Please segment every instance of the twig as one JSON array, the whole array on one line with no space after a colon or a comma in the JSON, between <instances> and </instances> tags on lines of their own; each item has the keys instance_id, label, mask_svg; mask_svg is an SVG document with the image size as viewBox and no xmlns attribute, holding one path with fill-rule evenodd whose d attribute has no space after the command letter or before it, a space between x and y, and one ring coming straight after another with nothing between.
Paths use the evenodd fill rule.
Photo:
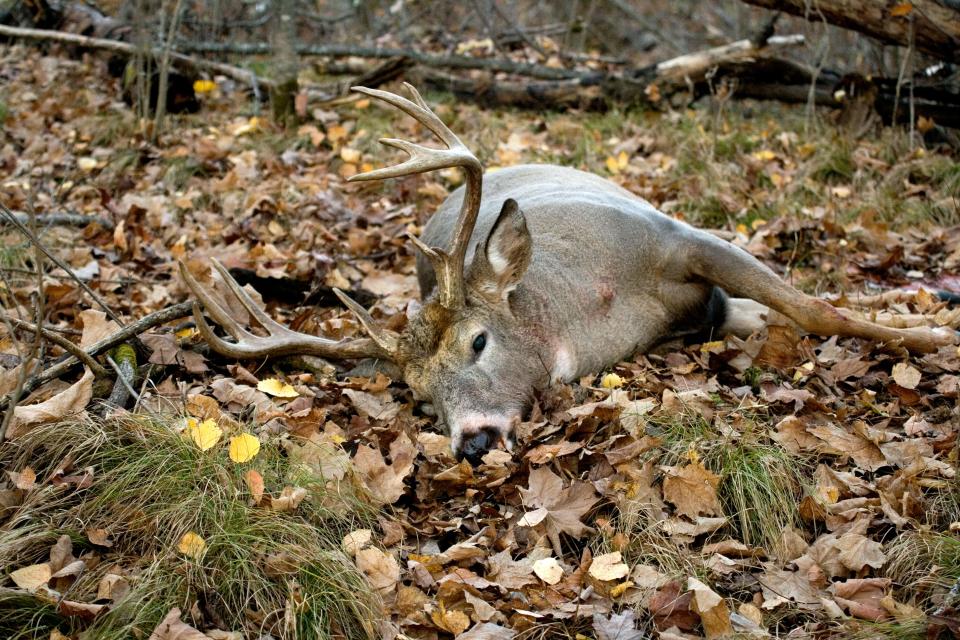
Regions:
<instances>
[{"instance_id":1,"label":"twig","mask_svg":"<svg viewBox=\"0 0 960 640\"><path fill-rule=\"evenodd\" d=\"M61 42L83 48L104 50L131 56L136 55L137 49L135 45L115 40L88 37L76 34L51 30L22 28L0 25L0 35L15 38ZM257 89L270 90L272 82L258 76L250 71L226 64L197 58L176 52L171 52L170 57L178 66L208 71L226 76L238 81L254 85ZM149 52L155 56L162 55L162 50L158 47L152 47Z\"/></svg>"},{"instance_id":2,"label":"twig","mask_svg":"<svg viewBox=\"0 0 960 640\"><path fill-rule=\"evenodd\" d=\"M92 356L88 354L78 345L58 334L42 326L39 330L43 337L62 348L69 353L81 361L98 377L103 377L107 375L106 369L95 360ZM38 328L36 324L15 318L7 317L4 313L3 318L4 322L9 322L17 327L31 331L36 332Z\"/></svg>"},{"instance_id":3,"label":"twig","mask_svg":"<svg viewBox=\"0 0 960 640\"><path fill-rule=\"evenodd\" d=\"M123 327L123 322L112 310L83 280L79 278L67 264L59 258L52 254L42 243L31 230L18 220L14 213L0 202L0 212L23 234L33 243L36 248L59 267L65 271L105 312L109 317Z\"/></svg>"},{"instance_id":4,"label":"twig","mask_svg":"<svg viewBox=\"0 0 960 640\"><path fill-rule=\"evenodd\" d=\"M116 407L123 407L130 396L134 397L137 403L140 401L140 395L133 389L131 384L134 379L135 369L130 366L129 363L119 364L111 357L107 356L107 361L117 373L117 382L119 386L115 386L108 399L109 404Z\"/></svg>"},{"instance_id":5,"label":"twig","mask_svg":"<svg viewBox=\"0 0 960 640\"><path fill-rule=\"evenodd\" d=\"M95 356L153 327L187 315L191 312L193 302L187 301L166 308L148 315L125 326L121 330L84 349L89 356ZM64 375L79 364L79 360L72 355L47 368L24 384L25 392L30 392L48 381ZM7 406L8 400L2 400L0 404L0 411Z\"/></svg>"},{"instance_id":6,"label":"twig","mask_svg":"<svg viewBox=\"0 0 960 640\"><path fill-rule=\"evenodd\" d=\"M97 224L107 229L111 229L115 226L112 221L104 217L92 216L74 213L51 213L47 214L36 214L36 221L38 226L59 226L57 225L84 227L93 223ZM28 214L14 211L13 213L19 221L25 223L29 218ZM4 223L4 220L0 220L0 223Z\"/></svg>"}]
</instances>

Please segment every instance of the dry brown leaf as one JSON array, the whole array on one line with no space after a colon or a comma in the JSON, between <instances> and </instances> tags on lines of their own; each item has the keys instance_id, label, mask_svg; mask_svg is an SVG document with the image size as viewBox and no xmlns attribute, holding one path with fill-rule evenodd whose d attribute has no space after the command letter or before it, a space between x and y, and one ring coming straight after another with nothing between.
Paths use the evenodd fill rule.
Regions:
<instances>
[{"instance_id":1,"label":"dry brown leaf","mask_svg":"<svg viewBox=\"0 0 960 640\"><path fill-rule=\"evenodd\" d=\"M548 557L539 559L533 563L533 571L541 580L550 585L556 585L562 578L564 573L562 568L555 557Z\"/></svg>"},{"instance_id":2,"label":"dry brown leaf","mask_svg":"<svg viewBox=\"0 0 960 640\"><path fill-rule=\"evenodd\" d=\"M129 581L124 577L118 574L108 573L103 576L98 585L97 596L97 600L108 600L116 602L123 598L130 592L130 586Z\"/></svg>"},{"instance_id":3,"label":"dry brown leaf","mask_svg":"<svg viewBox=\"0 0 960 640\"><path fill-rule=\"evenodd\" d=\"M876 569L880 568L885 564L887 559L883 551L883 545L860 534L854 533L847 533L838 539L836 546L840 553L839 558L843 565L852 571L859 572L866 566L870 566Z\"/></svg>"},{"instance_id":4,"label":"dry brown leaf","mask_svg":"<svg viewBox=\"0 0 960 640\"><path fill-rule=\"evenodd\" d=\"M358 529L347 534L342 541L341 546L346 553L353 557L355 557L359 551L369 545L372 540L372 531L369 529Z\"/></svg>"},{"instance_id":5,"label":"dry brown leaf","mask_svg":"<svg viewBox=\"0 0 960 640\"><path fill-rule=\"evenodd\" d=\"M866 579L853 579L831 585L830 590L834 595L838 604L847 608L852 616L863 619L875 621L880 621L888 618L889 614L882 603L887 589L889 589L892 581L888 578L870 578Z\"/></svg>"},{"instance_id":6,"label":"dry brown leaf","mask_svg":"<svg viewBox=\"0 0 960 640\"><path fill-rule=\"evenodd\" d=\"M349 398L354 406L360 413L373 419L388 421L396 417L403 405L394 401L389 391L383 391L375 394L353 389L344 389L342 393Z\"/></svg>"},{"instance_id":7,"label":"dry brown leaf","mask_svg":"<svg viewBox=\"0 0 960 640\"><path fill-rule=\"evenodd\" d=\"M115 321L108 319L105 313L101 311L92 309L86 309L79 313L83 328L80 343L80 347L85 349L90 346L116 333L121 328Z\"/></svg>"},{"instance_id":8,"label":"dry brown leaf","mask_svg":"<svg viewBox=\"0 0 960 640\"><path fill-rule=\"evenodd\" d=\"M32 468L26 465L20 472L7 471L8 475L16 488L26 491L32 490L36 485L36 474Z\"/></svg>"},{"instance_id":9,"label":"dry brown leaf","mask_svg":"<svg viewBox=\"0 0 960 640\"><path fill-rule=\"evenodd\" d=\"M634 611L630 609L626 609L619 613L612 613L608 616L594 614L592 624L597 640L645 640L648 636L637 629L637 622Z\"/></svg>"},{"instance_id":10,"label":"dry brown leaf","mask_svg":"<svg viewBox=\"0 0 960 640\"><path fill-rule=\"evenodd\" d=\"M907 389L915 390L921 379L921 372L910 364L901 362L894 365L892 369L892 376L895 382L900 386Z\"/></svg>"},{"instance_id":11,"label":"dry brown leaf","mask_svg":"<svg viewBox=\"0 0 960 640\"><path fill-rule=\"evenodd\" d=\"M845 455L851 457L858 466L869 471L874 471L886 465L886 459L877 445L873 442L857 434L853 433L833 424L809 428L808 432L821 440L826 446L821 445L821 452L833 455Z\"/></svg>"},{"instance_id":12,"label":"dry brown leaf","mask_svg":"<svg viewBox=\"0 0 960 640\"><path fill-rule=\"evenodd\" d=\"M465 631L470 626L470 618L462 611L446 609L442 607L431 612L431 618L436 626L457 636Z\"/></svg>"},{"instance_id":13,"label":"dry brown leaf","mask_svg":"<svg viewBox=\"0 0 960 640\"><path fill-rule=\"evenodd\" d=\"M697 612L700 617L707 640L718 638L732 634L733 629L730 617L730 610L723 598L701 581L693 577L689 577L687 588L693 592L693 610Z\"/></svg>"},{"instance_id":14,"label":"dry brown leaf","mask_svg":"<svg viewBox=\"0 0 960 640\"><path fill-rule=\"evenodd\" d=\"M563 532L577 538L593 530L581 522L581 518L591 509L598 499L593 487L589 483L574 481L569 488L564 488L562 479L547 468L541 467L529 472L528 488L520 488L525 505L534 509L543 509L546 513L542 521L552 542L556 553L562 555L559 542L559 534Z\"/></svg>"},{"instance_id":15,"label":"dry brown leaf","mask_svg":"<svg viewBox=\"0 0 960 640\"><path fill-rule=\"evenodd\" d=\"M396 591L400 577L400 567L393 555L385 553L379 549L371 546L359 550L356 555L356 563L358 568L364 575L372 588L382 596L392 594Z\"/></svg>"},{"instance_id":16,"label":"dry brown leaf","mask_svg":"<svg viewBox=\"0 0 960 640\"><path fill-rule=\"evenodd\" d=\"M251 494L254 504L259 505L263 497L265 489L264 479L260 473L254 469L249 469L244 476L244 480Z\"/></svg>"},{"instance_id":17,"label":"dry brown leaf","mask_svg":"<svg viewBox=\"0 0 960 640\"><path fill-rule=\"evenodd\" d=\"M14 415L6 434L8 438L15 439L34 427L63 419L83 411L92 397L94 376L90 370L85 368L83 376L75 383L65 390L43 402L32 405L22 405L14 407Z\"/></svg>"},{"instance_id":18,"label":"dry brown leaf","mask_svg":"<svg viewBox=\"0 0 960 640\"><path fill-rule=\"evenodd\" d=\"M468 631L457 637L457 640L511 640L517 635L516 631L499 625L487 622L477 624Z\"/></svg>"},{"instance_id":19,"label":"dry brown leaf","mask_svg":"<svg viewBox=\"0 0 960 640\"><path fill-rule=\"evenodd\" d=\"M393 504L402 496L405 490L404 480L413 469L413 463L417 453L416 447L406 433L402 432L391 444L390 449L391 464L387 464L379 450L368 446L359 447L353 459L353 466L374 498L383 504Z\"/></svg>"},{"instance_id":20,"label":"dry brown leaf","mask_svg":"<svg viewBox=\"0 0 960 640\"><path fill-rule=\"evenodd\" d=\"M508 549L489 557L488 562L489 571L487 575L488 579L506 589L513 590L519 589L536 581L533 575L533 561L527 558L515 562L512 558Z\"/></svg>"},{"instance_id":21,"label":"dry brown leaf","mask_svg":"<svg viewBox=\"0 0 960 640\"><path fill-rule=\"evenodd\" d=\"M607 581L620 579L626 577L629 573L629 568L626 564L622 562L622 557L620 551L604 554L595 557L592 562L588 571L589 575L601 581Z\"/></svg>"},{"instance_id":22,"label":"dry brown leaf","mask_svg":"<svg viewBox=\"0 0 960 640\"><path fill-rule=\"evenodd\" d=\"M685 515L691 518L695 518L700 515L717 515L723 513L716 491L719 484L720 478L705 468L698 460L681 468L666 466L660 468L666 473L663 483L664 498L676 506L678 514Z\"/></svg>"},{"instance_id":23,"label":"dry brown leaf","mask_svg":"<svg viewBox=\"0 0 960 640\"><path fill-rule=\"evenodd\" d=\"M178 608L173 608L157 626L147 640L211 640L210 637L181 620L181 610Z\"/></svg>"},{"instance_id":24,"label":"dry brown leaf","mask_svg":"<svg viewBox=\"0 0 960 640\"><path fill-rule=\"evenodd\" d=\"M52 573L50 563L42 563L25 567L12 571L9 575L15 584L20 588L32 591L48 583L52 577Z\"/></svg>"}]
</instances>

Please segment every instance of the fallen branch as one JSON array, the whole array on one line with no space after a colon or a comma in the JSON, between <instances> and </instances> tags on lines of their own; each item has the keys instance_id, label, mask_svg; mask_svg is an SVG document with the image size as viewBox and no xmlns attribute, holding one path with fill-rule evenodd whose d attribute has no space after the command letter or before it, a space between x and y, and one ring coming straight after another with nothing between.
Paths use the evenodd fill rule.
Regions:
<instances>
[{"instance_id":1,"label":"fallen branch","mask_svg":"<svg viewBox=\"0 0 960 640\"><path fill-rule=\"evenodd\" d=\"M422 66L433 68L482 70L507 73L535 78L555 80L580 78L593 73L588 71L550 67L495 58L482 58L454 55L437 55L420 52L412 49L386 48L336 44L329 45L298 45L295 49L299 55L326 57L355 57L376 59L395 58L406 58ZM243 55L265 55L271 53L271 45L263 43L249 43L181 42L176 45L178 51L193 53L209 53Z\"/></svg>"},{"instance_id":2,"label":"fallen branch","mask_svg":"<svg viewBox=\"0 0 960 640\"><path fill-rule=\"evenodd\" d=\"M33 218L38 226L68 226L85 227L90 224L97 224L106 229L111 229L115 226L113 222L107 218L73 213L51 213L47 214L36 214ZM30 219L30 215L26 213L13 211L13 214L20 223L26 224ZM4 223L4 219L0 219L0 224Z\"/></svg>"},{"instance_id":3,"label":"fallen branch","mask_svg":"<svg viewBox=\"0 0 960 640\"><path fill-rule=\"evenodd\" d=\"M190 315L192 311L193 301L186 301L166 308L148 315L125 326L115 333L91 345L84 350L87 355L94 357L140 334L149 329L175 319ZM29 379L24 385L23 394L29 393L48 381L58 378L68 373L81 362L74 356L69 356L46 369L37 375ZM9 400L5 397L0 403L0 410L4 410Z\"/></svg>"},{"instance_id":4,"label":"fallen branch","mask_svg":"<svg viewBox=\"0 0 960 640\"><path fill-rule=\"evenodd\" d=\"M860 32L884 42L904 46L911 46L911 22L913 22L912 46L923 53L940 60L960 62L960 10L956 3L951 4L943 0L913 0L907 3L880 2L876 0L818 0L811 4L810 0L742 0L746 3L785 12L817 22L825 21L838 26ZM899 11L894 11L894 7L900 7Z\"/></svg>"},{"instance_id":5,"label":"fallen branch","mask_svg":"<svg viewBox=\"0 0 960 640\"><path fill-rule=\"evenodd\" d=\"M0 202L0 212L17 230L31 241L36 248L55 264L66 272L104 311L110 318L122 326L123 322L119 318L100 296L95 292L62 260L49 251L30 229L19 220L14 213Z\"/></svg>"},{"instance_id":6,"label":"fallen branch","mask_svg":"<svg viewBox=\"0 0 960 640\"><path fill-rule=\"evenodd\" d=\"M73 356L77 358L90 369L98 377L103 377L107 375L106 369L95 360L94 357L82 350L80 346L53 331L41 327L39 331L44 338L57 345ZM11 317L7 317L4 321L12 323L15 327L36 333L38 332L38 326L33 323Z\"/></svg>"},{"instance_id":7,"label":"fallen branch","mask_svg":"<svg viewBox=\"0 0 960 640\"><path fill-rule=\"evenodd\" d=\"M23 39L64 43L82 48L107 51L130 56L136 54L139 48L135 45L115 40L90 37L76 34L50 30L13 27L0 24L0 36ZM206 71L222 75L257 88L257 89L269 91L273 85L270 80L260 77L251 71L223 63L205 60L176 52L170 52L170 60L176 67ZM158 58L163 56L163 47L151 47L150 53Z\"/></svg>"}]
</instances>

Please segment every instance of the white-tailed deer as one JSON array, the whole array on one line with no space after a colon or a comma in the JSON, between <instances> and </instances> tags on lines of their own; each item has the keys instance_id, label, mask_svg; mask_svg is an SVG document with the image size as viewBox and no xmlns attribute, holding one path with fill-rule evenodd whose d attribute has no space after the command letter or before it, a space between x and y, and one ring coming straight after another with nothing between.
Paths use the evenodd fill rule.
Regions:
<instances>
[{"instance_id":1,"label":"white-tailed deer","mask_svg":"<svg viewBox=\"0 0 960 640\"><path fill-rule=\"evenodd\" d=\"M269 336L255 336L237 323L181 264L181 273L210 316L237 340L231 343L215 335L196 304L194 310L199 331L216 351L239 358L299 353L334 358L383 358L394 362L418 397L432 402L439 420L449 431L454 453L475 463L493 446L513 447L513 426L521 420L535 389L594 372L675 335L697 331L749 333L761 327L763 312L774 308L811 334L861 337L925 353L956 340L952 331L924 327L892 328L865 321L790 286L748 253L713 235L666 216L640 198L598 176L563 167L530 165L506 168L485 176L480 162L426 105L420 95L408 85L412 101L385 91L355 88L408 114L436 135L446 148L431 149L393 138L380 141L410 155L402 164L355 176L351 180L378 180L455 167L465 172L465 185L452 193L427 223L421 239L412 238L420 252L416 266L424 303L400 335L380 327L365 309L338 291L339 298L357 316L370 338L339 341L294 332L269 319L216 262L215 267Z\"/></svg>"}]
</instances>

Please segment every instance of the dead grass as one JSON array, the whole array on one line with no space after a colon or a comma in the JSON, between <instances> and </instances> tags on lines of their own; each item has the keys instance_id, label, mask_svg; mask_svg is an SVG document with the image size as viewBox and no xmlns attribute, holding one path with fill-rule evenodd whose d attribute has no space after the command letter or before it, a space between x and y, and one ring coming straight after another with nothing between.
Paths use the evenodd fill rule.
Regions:
<instances>
[{"instance_id":1,"label":"dead grass","mask_svg":"<svg viewBox=\"0 0 960 640\"><path fill-rule=\"evenodd\" d=\"M71 587L71 599L94 602L99 582L108 571L122 571L131 583L130 593L93 622L85 633L97 638L145 637L174 605L188 610L192 602L200 601L208 614L220 619L227 630L257 630L281 638L371 637L378 604L362 576L338 547L343 534L363 523L370 513L350 494L331 491L320 478L291 467L277 448L265 444L255 461L241 466L231 462L223 448L202 452L168 423L138 419L83 421L37 428L22 440L7 469L32 465L40 478L47 478L69 459L74 469L92 468L95 480L87 490L56 488L46 482L31 493L0 529L0 564L8 570L45 560L53 540L66 533L74 540L74 554L93 553L101 559ZM71 633L83 627L74 619L58 617L41 598L26 603L22 594L0 593L0 608L18 607L18 616L0 619L3 637L47 636L52 628ZM295 512L285 513L254 506L242 477L249 467L261 472L268 490L277 493L286 485L309 488L309 495ZM177 550L180 539L190 530L206 540L206 550L199 559L187 558ZM107 528L116 544L105 552L87 541L86 528Z\"/></svg>"}]
</instances>

